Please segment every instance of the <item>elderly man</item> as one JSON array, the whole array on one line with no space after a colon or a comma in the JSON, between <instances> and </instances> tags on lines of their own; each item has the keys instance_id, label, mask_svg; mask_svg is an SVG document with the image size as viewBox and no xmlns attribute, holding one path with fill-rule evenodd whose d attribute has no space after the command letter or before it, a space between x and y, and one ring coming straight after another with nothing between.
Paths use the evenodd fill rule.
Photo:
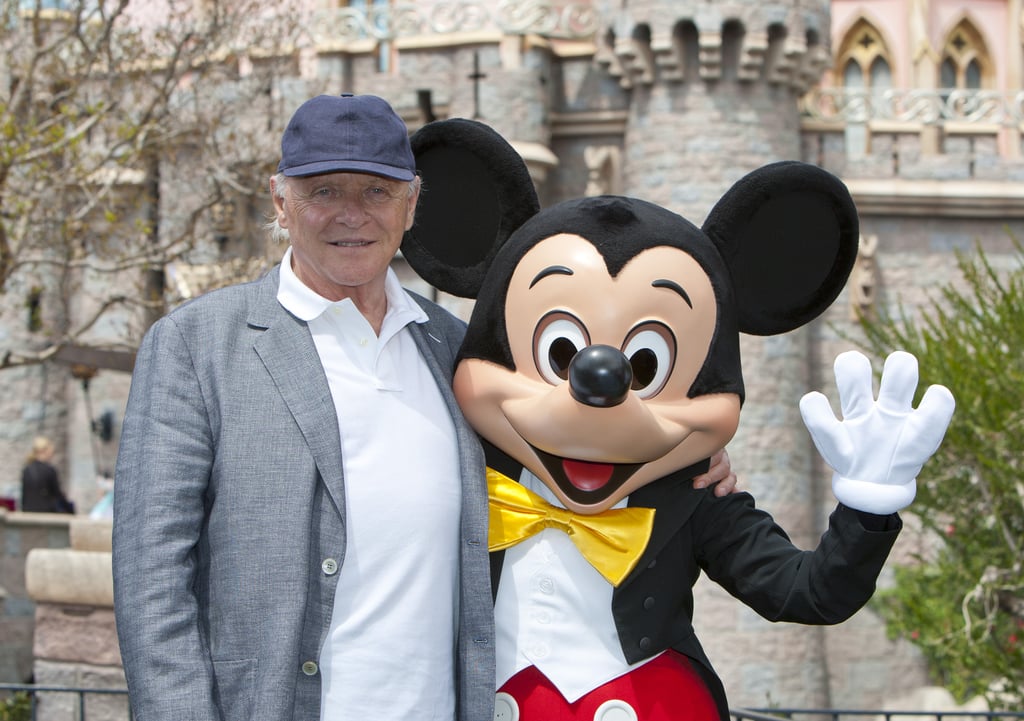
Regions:
<instances>
[{"instance_id":1,"label":"elderly man","mask_svg":"<svg viewBox=\"0 0 1024 721\"><path fill-rule=\"evenodd\" d=\"M432 303L403 289L389 265L413 219L420 189L405 124L378 96L317 96L298 108L284 132L279 170L270 183L276 214L274 228L291 243L280 265L259 281L208 293L153 324L139 350L121 441L115 484L114 553L115 609L123 659L136 720L145 721L286 719L488 721L494 702L493 623L487 552L487 504L483 452L449 390L454 361L465 325ZM719 464L717 479L731 475Z\"/></svg>"},{"instance_id":2,"label":"elderly man","mask_svg":"<svg viewBox=\"0 0 1024 721\"><path fill-rule=\"evenodd\" d=\"M114 564L117 623L135 716L141 721L203 719L490 719L493 700L492 612L488 581L484 468L479 444L454 403L449 384L463 325L440 308L403 290L388 266L413 220L419 185L405 125L384 100L373 96L319 96L299 107L284 133L279 173L270 181L278 222L292 243L281 265L261 280L205 295L155 323L140 347L123 429L116 477Z\"/></svg>"}]
</instances>

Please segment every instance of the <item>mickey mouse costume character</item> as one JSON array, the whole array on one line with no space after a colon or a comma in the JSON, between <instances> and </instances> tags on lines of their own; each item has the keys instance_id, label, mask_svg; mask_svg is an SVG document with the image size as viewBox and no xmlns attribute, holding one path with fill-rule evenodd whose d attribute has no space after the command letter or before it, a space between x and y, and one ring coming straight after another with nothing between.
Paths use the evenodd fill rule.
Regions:
<instances>
[{"instance_id":1,"label":"mickey mouse costume character","mask_svg":"<svg viewBox=\"0 0 1024 721\"><path fill-rule=\"evenodd\" d=\"M624 196L583 197L540 210L530 177L519 156L494 130L474 121L455 119L425 125L411 139L426 192L402 252L422 277L445 291L477 299L454 377L455 396L487 447L491 496L491 544L497 637L496 719L504 721L663 721L729 719L725 690L693 632L693 586L702 571L768 620L812 624L843 622L866 603L902 524L895 513L913 500L916 474L943 438L955 404L947 388L932 385L916 410L911 404L918 381L916 359L903 352L889 356L875 400L869 361L858 353L841 354L834 365L844 420L837 420L823 395L811 393L800 404L805 423L833 473L837 505L816 550L800 550L747 492L720 497L689 482L736 433L744 393L738 333L779 334L801 327L824 311L840 293L856 257L858 230L856 209L843 183L818 167L794 162L772 163L739 180L718 202L701 228L657 205Z\"/></svg>"}]
</instances>

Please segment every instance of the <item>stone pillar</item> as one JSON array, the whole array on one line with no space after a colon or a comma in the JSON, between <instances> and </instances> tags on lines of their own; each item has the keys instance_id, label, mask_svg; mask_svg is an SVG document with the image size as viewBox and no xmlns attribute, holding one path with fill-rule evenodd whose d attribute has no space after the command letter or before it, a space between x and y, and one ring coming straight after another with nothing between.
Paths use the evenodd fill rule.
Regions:
<instances>
[{"instance_id":1,"label":"stone pillar","mask_svg":"<svg viewBox=\"0 0 1024 721\"><path fill-rule=\"evenodd\" d=\"M1007 4L1007 45L1008 51L1007 87L1011 89L1018 89L1024 87L1024 47L1022 45L1022 25L1024 25L1024 3L1020 0L1009 0ZM1013 159L1021 158L1021 134L1020 125L1012 127L1008 126L1004 128L1005 138L1005 148L1007 156Z\"/></svg>"},{"instance_id":2,"label":"stone pillar","mask_svg":"<svg viewBox=\"0 0 1024 721\"><path fill-rule=\"evenodd\" d=\"M938 81L936 70L942 58L931 43L931 36L929 0L913 0L909 9L908 32L913 64L912 73L912 88L926 90L936 90ZM921 150L922 154L935 155L940 152L940 129L937 123L925 123L920 134Z\"/></svg>"},{"instance_id":3,"label":"stone pillar","mask_svg":"<svg viewBox=\"0 0 1024 721\"><path fill-rule=\"evenodd\" d=\"M69 524L74 518L67 514L10 512L0 508L0 594L3 598L0 607L0 683L24 683L31 677L33 670L33 643L35 606L25 585L25 569L28 555L35 549L55 549L69 547Z\"/></svg>"},{"instance_id":4,"label":"stone pillar","mask_svg":"<svg viewBox=\"0 0 1024 721\"><path fill-rule=\"evenodd\" d=\"M700 224L727 188L746 173L771 161L801 158L798 98L818 79L828 59L829 17L828 3L817 3L814 9L799 0L767 4L756 0L733 0L729 2L630 0L610 22L611 43L596 55L631 93L622 160L623 193L655 201ZM743 487L750 490L802 547L814 547L823 524L818 500L828 479L815 472L810 441L798 414L798 400L817 381L812 376L812 329L806 328L779 337L741 339L747 394L738 435L728 447ZM830 699L823 631L819 628L765 622L712 583L701 582L697 589L695 620L698 636L723 679L733 706L829 707Z\"/></svg>"},{"instance_id":5,"label":"stone pillar","mask_svg":"<svg viewBox=\"0 0 1024 721\"><path fill-rule=\"evenodd\" d=\"M118 647L113 610L113 588L111 562L111 522L76 519L70 526L70 549L35 549L28 554L25 575L27 589L36 606L34 650L34 672L36 685L112 689L126 688ZM37 718L41 721L71 721L79 718L79 698L73 693L39 692ZM84 697L89 721L121 721L129 718L127 695L92 694Z\"/></svg>"}]
</instances>

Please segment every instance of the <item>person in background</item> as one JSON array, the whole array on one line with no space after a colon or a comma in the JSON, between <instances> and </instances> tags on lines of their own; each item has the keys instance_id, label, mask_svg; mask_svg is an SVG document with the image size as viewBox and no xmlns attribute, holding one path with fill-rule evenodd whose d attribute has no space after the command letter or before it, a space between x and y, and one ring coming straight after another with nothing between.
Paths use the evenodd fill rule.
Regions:
<instances>
[{"instance_id":1,"label":"person in background","mask_svg":"<svg viewBox=\"0 0 1024 721\"><path fill-rule=\"evenodd\" d=\"M60 485L58 473L52 462L55 452L53 444L47 437L37 436L33 441L21 475L21 510L31 512L66 513L74 513L74 505L65 495Z\"/></svg>"},{"instance_id":2,"label":"person in background","mask_svg":"<svg viewBox=\"0 0 1024 721\"><path fill-rule=\"evenodd\" d=\"M114 487L113 568L117 627L134 716L141 721L292 719L296 721L490 721L495 692L493 611L487 542L487 498L483 450L457 406L449 384L465 324L437 305L402 288L390 265L413 218L421 190L405 124L384 99L370 95L322 95L299 106L283 134L279 167L269 184L276 214L270 231L290 244L280 264L258 281L211 292L175 310L152 326L139 348L120 444ZM708 483L731 476L728 462L713 466Z\"/></svg>"}]
</instances>

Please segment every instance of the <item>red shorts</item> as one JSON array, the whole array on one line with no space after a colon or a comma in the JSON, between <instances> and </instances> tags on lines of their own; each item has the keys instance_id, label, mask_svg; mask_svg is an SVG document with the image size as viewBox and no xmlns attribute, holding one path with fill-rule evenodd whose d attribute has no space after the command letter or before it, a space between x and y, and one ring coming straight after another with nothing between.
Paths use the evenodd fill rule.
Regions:
<instances>
[{"instance_id":1,"label":"red shorts","mask_svg":"<svg viewBox=\"0 0 1024 721\"><path fill-rule=\"evenodd\" d=\"M686 657L669 650L633 671L610 681L588 693L574 703L568 703L545 676L535 667L526 668L515 675L501 687L496 703L495 721L719 721L718 709L709 691Z\"/></svg>"}]
</instances>

